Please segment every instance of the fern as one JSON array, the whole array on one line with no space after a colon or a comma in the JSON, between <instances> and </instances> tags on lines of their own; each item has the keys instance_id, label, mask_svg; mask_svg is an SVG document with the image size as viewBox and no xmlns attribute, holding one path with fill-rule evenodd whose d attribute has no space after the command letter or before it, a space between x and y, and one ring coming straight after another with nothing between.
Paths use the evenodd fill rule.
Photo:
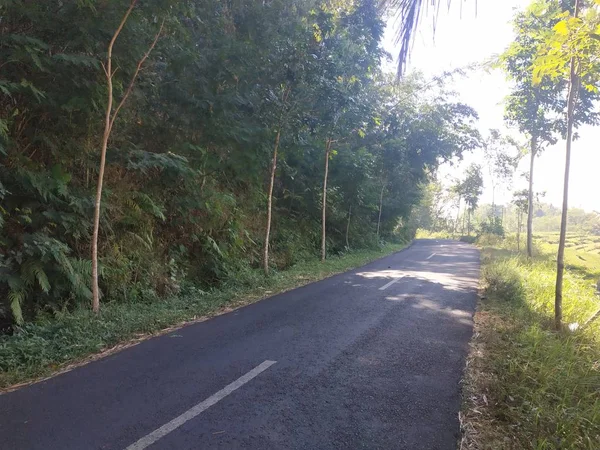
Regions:
<instances>
[{"instance_id":1,"label":"fern","mask_svg":"<svg viewBox=\"0 0 600 450\"><path fill-rule=\"evenodd\" d=\"M12 314L15 321L18 325L23 325L24 321L21 305L25 300L26 295L24 291L20 290L16 291L12 290L8 293L8 297Z\"/></svg>"},{"instance_id":2,"label":"fern","mask_svg":"<svg viewBox=\"0 0 600 450\"><path fill-rule=\"evenodd\" d=\"M49 293L51 288L48 278L45 272L41 267L37 266L36 265L35 275L40 287L44 293Z\"/></svg>"},{"instance_id":3,"label":"fern","mask_svg":"<svg viewBox=\"0 0 600 450\"><path fill-rule=\"evenodd\" d=\"M148 250L152 250L153 244L153 240L151 234L146 234L145 238L136 233L132 232L128 232L128 235L138 242Z\"/></svg>"},{"instance_id":4,"label":"fern","mask_svg":"<svg viewBox=\"0 0 600 450\"><path fill-rule=\"evenodd\" d=\"M164 214L164 207L156 204L153 199L146 194L141 192L135 192L133 195L139 202L140 207L146 212L150 213L155 217L163 221L167 220Z\"/></svg>"}]
</instances>

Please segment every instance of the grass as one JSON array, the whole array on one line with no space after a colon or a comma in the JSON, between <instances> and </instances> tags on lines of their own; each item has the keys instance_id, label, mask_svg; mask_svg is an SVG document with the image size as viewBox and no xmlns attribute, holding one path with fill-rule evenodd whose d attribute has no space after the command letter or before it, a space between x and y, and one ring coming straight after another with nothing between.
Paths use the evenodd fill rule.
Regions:
<instances>
[{"instance_id":1,"label":"grass","mask_svg":"<svg viewBox=\"0 0 600 450\"><path fill-rule=\"evenodd\" d=\"M260 299L346 271L399 250L406 245L390 244L381 249L351 252L339 257L332 257L323 263L315 260L300 263L285 271L274 273L266 279L260 270L253 270L241 275L238 283L208 293L198 292L165 300L151 301L144 303L115 303L103 305L100 316L96 316L89 310L80 310L59 315L26 325L12 336L0 336L0 390L18 384L45 377L98 355L162 332L174 326L181 326L186 322L208 318Z\"/></svg>"},{"instance_id":2,"label":"grass","mask_svg":"<svg viewBox=\"0 0 600 450\"><path fill-rule=\"evenodd\" d=\"M464 434L461 449L600 449L600 319L573 332L558 333L552 330L555 274L555 264L551 254L543 250L531 262L504 243L482 249L482 280L483 294L475 318L475 331L464 381L463 407L461 415ZM600 302L591 281L600 268L591 263L567 270L565 278L564 317L566 323L585 323L600 307ZM541 245L553 245L542 241Z\"/></svg>"}]
</instances>

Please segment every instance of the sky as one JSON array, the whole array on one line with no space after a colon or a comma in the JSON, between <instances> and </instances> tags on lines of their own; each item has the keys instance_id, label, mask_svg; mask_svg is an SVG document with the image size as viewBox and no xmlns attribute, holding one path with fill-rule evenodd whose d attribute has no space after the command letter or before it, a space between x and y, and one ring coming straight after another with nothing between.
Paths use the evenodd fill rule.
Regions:
<instances>
[{"instance_id":1,"label":"sky","mask_svg":"<svg viewBox=\"0 0 600 450\"><path fill-rule=\"evenodd\" d=\"M419 70L427 76L434 76L446 71L488 61L504 51L515 37L510 22L515 12L524 9L530 0L455 0L448 11L443 1L434 32L432 27L434 13L431 9L422 19L408 65L408 70ZM472 106L479 115L478 127L484 136L491 127L506 133L519 138L518 130L507 129L504 120L504 100L510 92L511 86L501 71L478 69L449 85L457 94L457 100ZM580 138L573 143L569 203L571 207L600 211L600 127L583 126L578 130ZM534 188L536 192L545 192L544 201L559 207L562 203L565 142L560 140L556 145L545 150L536 160L534 175ZM466 156L460 167L442 167L439 174L440 179L446 179L450 176L458 176L458 172L471 162L477 162L486 166L480 150ZM393 19L388 22L384 48L393 55L397 54L398 48L394 41L395 24ZM492 203L491 184L485 175L486 186L480 203ZM496 189L496 203L510 202L512 195L508 190L500 192ZM512 186L514 190L526 188L526 181L518 176ZM528 171L529 158L525 157L518 169L518 173ZM395 63L390 63L386 68L395 70Z\"/></svg>"}]
</instances>

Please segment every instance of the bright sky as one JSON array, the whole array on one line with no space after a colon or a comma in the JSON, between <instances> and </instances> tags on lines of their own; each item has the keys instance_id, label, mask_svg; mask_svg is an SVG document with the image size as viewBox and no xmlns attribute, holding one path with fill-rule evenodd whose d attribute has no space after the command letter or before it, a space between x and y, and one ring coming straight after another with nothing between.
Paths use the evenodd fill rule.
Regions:
<instances>
[{"instance_id":1,"label":"bright sky","mask_svg":"<svg viewBox=\"0 0 600 450\"><path fill-rule=\"evenodd\" d=\"M524 9L530 0L467 0L463 2L455 0L448 11L443 1L439 14L434 38L432 23L434 14L431 8L427 17L422 20L409 63L409 70L419 70L429 77L448 70L486 61L502 52L513 40L513 31L510 22L515 10ZM455 82L452 86L461 101L475 108L480 117L479 128L483 135L492 127L518 137L517 130L508 131L503 120L504 106L503 101L510 91L510 84L499 70L488 73L483 70L478 70ZM600 127L580 127L579 132L581 138L574 143L571 163L570 206L600 211L600 152L598 146L600 139ZM546 192L545 201L558 206L562 205L562 191L564 171L564 141L559 141L556 146L547 149L536 161L534 176L535 191ZM394 23L390 21L386 37L386 49L394 56L398 50L394 42ZM480 151L465 158L462 168L472 161L485 165ZM490 204L492 196L490 184L488 181L481 202ZM496 203L511 201L510 192L496 193ZM443 168L440 172L441 178L450 174L457 177L457 168ZM516 178L513 189L526 188L526 181ZM528 171L528 157L524 159L517 173Z\"/></svg>"}]
</instances>

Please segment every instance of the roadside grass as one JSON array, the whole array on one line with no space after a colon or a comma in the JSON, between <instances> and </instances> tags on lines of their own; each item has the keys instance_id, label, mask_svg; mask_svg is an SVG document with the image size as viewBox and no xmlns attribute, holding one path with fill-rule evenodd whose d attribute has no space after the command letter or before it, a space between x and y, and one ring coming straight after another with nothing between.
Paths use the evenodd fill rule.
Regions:
<instances>
[{"instance_id":1,"label":"roadside grass","mask_svg":"<svg viewBox=\"0 0 600 450\"><path fill-rule=\"evenodd\" d=\"M275 272L266 278L259 269L249 269L239 274L236 282L210 292L197 291L164 300L154 300L143 303L114 303L102 305L101 315L96 316L88 309L81 309L71 313L62 313L27 324L11 336L0 336L0 391L15 385L45 377L107 354L150 337L183 325L187 322L200 321L262 299L357 267L402 249L407 244L389 244L378 250L367 250L350 252L342 256L329 258L323 263L317 260L311 260L297 264L285 271Z\"/></svg>"},{"instance_id":2,"label":"roadside grass","mask_svg":"<svg viewBox=\"0 0 600 450\"><path fill-rule=\"evenodd\" d=\"M460 449L600 449L600 318L572 332L557 333L552 330L555 274L555 263L544 250L531 262L504 242L494 247L483 247L482 252L482 296L475 318L475 332L465 374L461 418L463 433ZM590 279L599 266L566 271L564 290L564 318L566 323L584 324L600 307L600 300Z\"/></svg>"}]
</instances>

